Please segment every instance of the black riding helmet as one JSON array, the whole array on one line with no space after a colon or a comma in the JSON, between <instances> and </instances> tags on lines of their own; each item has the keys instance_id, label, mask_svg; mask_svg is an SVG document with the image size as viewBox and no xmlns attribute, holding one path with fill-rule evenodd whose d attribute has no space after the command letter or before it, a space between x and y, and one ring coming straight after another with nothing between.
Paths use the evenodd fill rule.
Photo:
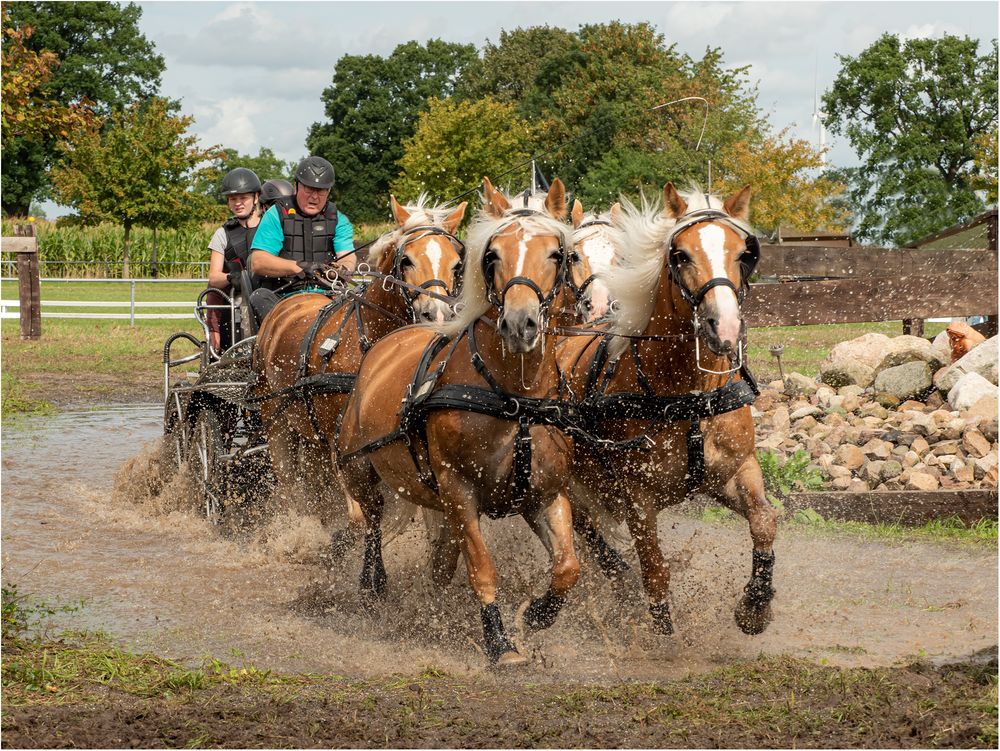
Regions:
<instances>
[{"instance_id":1,"label":"black riding helmet","mask_svg":"<svg viewBox=\"0 0 1000 751\"><path fill-rule=\"evenodd\" d=\"M232 170L224 177L221 187L221 194L225 196L250 193L261 193L261 183L257 175L250 169L240 167Z\"/></svg>"},{"instance_id":2,"label":"black riding helmet","mask_svg":"<svg viewBox=\"0 0 1000 751\"><path fill-rule=\"evenodd\" d=\"M334 168L330 162L320 156L309 156L301 161L295 174L295 180L299 183L317 189L331 189L334 184Z\"/></svg>"},{"instance_id":3,"label":"black riding helmet","mask_svg":"<svg viewBox=\"0 0 1000 751\"><path fill-rule=\"evenodd\" d=\"M294 186L288 181L283 179L274 179L264 182L261 188L261 202L264 207L268 207L281 197L291 197L295 192Z\"/></svg>"}]
</instances>

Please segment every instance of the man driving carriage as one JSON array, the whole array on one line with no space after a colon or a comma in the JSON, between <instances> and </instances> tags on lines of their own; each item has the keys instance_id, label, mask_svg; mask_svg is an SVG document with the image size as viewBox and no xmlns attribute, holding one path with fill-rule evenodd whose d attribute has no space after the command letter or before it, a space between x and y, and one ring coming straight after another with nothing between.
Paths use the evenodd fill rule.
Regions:
<instances>
[{"instance_id":1,"label":"man driving carriage","mask_svg":"<svg viewBox=\"0 0 1000 751\"><path fill-rule=\"evenodd\" d=\"M338 260L338 256L354 249L353 228L349 220L328 199L334 184L334 170L330 162L318 156L309 156L300 163L296 171L294 195L277 199L262 219L253 240L250 259L253 273L260 278L260 288L285 295L313 288L312 277L330 266L343 270L352 270L355 265L354 255L348 255Z\"/></svg>"}]
</instances>

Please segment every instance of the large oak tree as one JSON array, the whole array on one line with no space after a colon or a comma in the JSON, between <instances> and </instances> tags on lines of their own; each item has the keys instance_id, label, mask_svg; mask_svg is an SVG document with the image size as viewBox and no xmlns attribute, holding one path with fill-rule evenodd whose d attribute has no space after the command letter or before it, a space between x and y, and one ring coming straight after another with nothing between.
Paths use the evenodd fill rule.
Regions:
<instances>
[{"instance_id":1,"label":"large oak tree","mask_svg":"<svg viewBox=\"0 0 1000 751\"><path fill-rule=\"evenodd\" d=\"M903 39L887 33L856 57L840 56L841 70L824 100L830 132L845 135L862 160L864 166L846 171L852 183L852 197L858 220L857 233L867 240L903 244L969 218L984 209L984 202L976 192L986 178L995 184L996 166L982 159L991 152L987 145L997 128L998 106L997 83L997 41L982 55L977 40L946 35L938 39Z\"/></svg>"}]
</instances>

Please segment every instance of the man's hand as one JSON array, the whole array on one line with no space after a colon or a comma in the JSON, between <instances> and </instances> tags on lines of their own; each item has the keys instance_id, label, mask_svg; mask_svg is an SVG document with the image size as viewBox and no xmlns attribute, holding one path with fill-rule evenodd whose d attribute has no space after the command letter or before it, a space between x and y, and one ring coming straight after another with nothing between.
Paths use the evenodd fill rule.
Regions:
<instances>
[{"instance_id":1,"label":"man's hand","mask_svg":"<svg viewBox=\"0 0 1000 751\"><path fill-rule=\"evenodd\" d=\"M298 261L297 264L301 270L295 276L300 279L305 279L316 276L322 275L326 269L326 265L322 263L311 261Z\"/></svg>"},{"instance_id":2,"label":"man's hand","mask_svg":"<svg viewBox=\"0 0 1000 751\"><path fill-rule=\"evenodd\" d=\"M227 274L227 278L230 285L234 291L240 290L241 285L242 273L239 271L232 271Z\"/></svg>"}]
</instances>

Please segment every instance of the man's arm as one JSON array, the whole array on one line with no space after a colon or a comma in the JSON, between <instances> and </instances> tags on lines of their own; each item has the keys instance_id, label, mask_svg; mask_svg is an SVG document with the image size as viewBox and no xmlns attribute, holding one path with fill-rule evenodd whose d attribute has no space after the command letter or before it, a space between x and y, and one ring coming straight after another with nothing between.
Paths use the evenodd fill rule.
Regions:
<instances>
[{"instance_id":1,"label":"man's arm","mask_svg":"<svg viewBox=\"0 0 1000 751\"><path fill-rule=\"evenodd\" d=\"M265 277L279 277L294 276L301 271L297 263L279 256L284 240L284 235L276 206L271 206L262 218L254 235L249 261L251 273Z\"/></svg>"},{"instance_id":2,"label":"man's arm","mask_svg":"<svg viewBox=\"0 0 1000 751\"><path fill-rule=\"evenodd\" d=\"M344 253L355 250L353 225L344 214L338 212L338 219L333 241L333 247L336 258L336 264L343 269L351 271L356 268L356 255L352 251L350 255L339 257Z\"/></svg>"}]
</instances>

